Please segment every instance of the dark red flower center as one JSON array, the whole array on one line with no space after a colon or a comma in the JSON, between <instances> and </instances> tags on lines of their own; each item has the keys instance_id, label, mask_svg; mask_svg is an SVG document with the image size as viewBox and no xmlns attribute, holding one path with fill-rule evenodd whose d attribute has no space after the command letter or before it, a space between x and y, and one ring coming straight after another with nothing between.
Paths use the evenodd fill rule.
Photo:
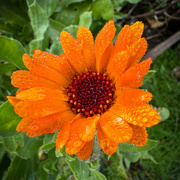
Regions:
<instances>
[{"instance_id":1,"label":"dark red flower center","mask_svg":"<svg viewBox=\"0 0 180 180\"><path fill-rule=\"evenodd\" d=\"M115 89L115 85L109 77L107 73L106 73L89 72L85 74L81 74L74 77L71 83L67 89L67 93L69 97L69 104L73 112L77 114L81 113L86 117L95 115L96 114L101 114L107 110L112 104L114 100Z\"/></svg>"}]
</instances>

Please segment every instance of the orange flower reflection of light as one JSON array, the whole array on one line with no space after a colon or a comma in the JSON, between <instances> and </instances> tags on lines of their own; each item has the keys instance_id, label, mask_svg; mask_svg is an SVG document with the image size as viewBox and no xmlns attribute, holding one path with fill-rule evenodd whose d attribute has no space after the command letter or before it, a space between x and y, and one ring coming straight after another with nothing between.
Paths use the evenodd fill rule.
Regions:
<instances>
[{"instance_id":1,"label":"orange flower reflection of light","mask_svg":"<svg viewBox=\"0 0 180 180\"><path fill-rule=\"evenodd\" d=\"M17 131L26 132L28 136L37 136L48 133L53 133L58 130L56 145L58 151L65 145L66 152L70 155L75 154L82 160L87 160L90 156L92 152L93 142L93 136L97 133L99 143L103 151L109 155L115 153L119 143L130 142L137 146L144 146L147 141L147 135L146 128L158 124L160 120L160 116L153 107L147 103L152 99L152 94L148 92L137 88L142 85L143 76L146 75L152 62L150 58L140 63L139 62L147 50L147 42L145 38L141 38L144 26L142 22L137 22L130 26L125 25L119 34L114 47L112 42L116 30L112 19L103 28L97 36L94 43L93 37L90 31L85 27L80 27L77 32L77 39L73 38L68 32L61 32L60 39L64 53L59 56L44 52L38 49L35 50L32 58L24 53L23 60L25 65L29 71L21 70L14 72L12 76L12 85L19 88L15 97L11 96L8 97L9 101L14 107L16 113L23 118L19 123L17 127Z\"/></svg>"}]
</instances>

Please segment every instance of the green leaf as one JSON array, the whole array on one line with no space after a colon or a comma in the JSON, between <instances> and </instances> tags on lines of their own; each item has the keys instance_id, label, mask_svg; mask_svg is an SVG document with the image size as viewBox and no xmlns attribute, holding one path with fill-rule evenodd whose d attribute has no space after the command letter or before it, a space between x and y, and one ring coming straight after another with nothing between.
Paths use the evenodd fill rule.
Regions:
<instances>
[{"instance_id":1,"label":"green leaf","mask_svg":"<svg viewBox=\"0 0 180 180\"><path fill-rule=\"evenodd\" d=\"M170 114L170 112L168 108L164 107L159 107L156 109L160 112L161 120L162 121L167 120L169 118Z\"/></svg>"},{"instance_id":2,"label":"green leaf","mask_svg":"<svg viewBox=\"0 0 180 180\"><path fill-rule=\"evenodd\" d=\"M46 153L48 153L54 146L55 148L54 135L55 134L45 134L44 140L43 141L43 145L39 148Z\"/></svg>"},{"instance_id":3,"label":"green leaf","mask_svg":"<svg viewBox=\"0 0 180 180\"><path fill-rule=\"evenodd\" d=\"M149 154L148 151L144 151L146 152L141 152L142 156L141 154L141 159L146 159L150 160L155 164L159 164L157 162L152 155Z\"/></svg>"},{"instance_id":4,"label":"green leaf","mask_svg":"<svg viewBox=\"0 0 180 180\"><path fill-rule=\"evenodd\" d=\"M49 18L54 12L56 8L59 1L60 0L37 0L38 3L46 13L46 14Z\"/></svg>"},{"instance_id":5,"label":"green leaf","mask_svg":"<svg viewBox=\"0 0 180 180\"><path fill-rule=\"evenodd\" d=\"M34 33L35 39L31 41L29 46L30 48L30 53L33 53L34 49L38 48L42 50L46 48L45 46L47 39L45 39L45 34L48 28L49 24L49 22L48 17L46 13L36 1L36 0L31 4L29 1L29 10L28 12L30 17L31 23Z\"/></svg>"},{"instance_id":6,"label":"green leaf","mask_svg":"<svg viewBox=\"0 0 180 180\"><path fill-rule=\"evenodd\" d=\"M77 180L86 180L84 179L88 178L89 174L89 169L87 164L83 161L77 160L78 159L70 161L66 158L66 161L72 171L74 175Z\"/></svg>"},{"instance_id":7,"label":"green leaf","mask_svg":"<svg viewBox=\"0 0 180 180\"><path fill-rule=\"evenodd\" d=\"M12 64L8 63L3 63L5 64L0 64L0 74L5 74L9 72L14 70L15 68L16 67Z\"/></svg>"},{"instance_id":8,"label":"green leaf","mask_svg":"<svg viewBox=\"0 0 180 180\"><path fill-rule=\"evenodd\" d=\"M156 74L156 71L154 70L149 70L147 74L143 77L143 83L150 79L155 72Z\"/></svg>"},{"instance_id":9,"label":"green leaf","mask_svg":"<svg viewBox=\"0 0 180 180\"><path fill-rule=\"evenodd\" d=\"M0 144L0 164L2 160L4 155L5 155L6 151L3 145L4 144Z\"/></svg>"},{"instance_id":10,"label":"green leaf","mask_svg":"<svg viewBox=\"0 0 180 180\"><path fill-rule=\"evenodd\" d=\"M97 1L93 1L93 5L92 9L93 13L93 16L99 19L100 18L102 17L104 20L108 21L112 19L113 19L114 13L114 9L112 4L110 0L95 0Z\"/></svg>"},{"instance_id":11,"label":"green leaf","mask_svg":"<svg viewBox=\"0 0 180 180\"><path fill-rule=\"evenodd\" d=\"M127 158L130 162L137 162L141 157L141 152L122 152L120 153L124 156L123 157Z\"/></svg>"},{"instance_id":12,"label":"green leaf","mask_svg":"<svg viewBox=\"0 0 180 180\"><path fill-rule=\"evenodd\" d=\"M61 8L64 6L61 4L59 4L59 6L56 11L58 11L57 16L56 14L55 20L62 23L63 24L67 26L72 25L78 24L79 22L79 16L84 12L90 11L91 10L92 2L90 1L84 1L83 3L79 2L81 3L75 3L71 4L66 8ZM68 1L66 0L66 2L69 2L69 0Z\"/></svg>"},{"instance_id":13,"label":"green leaf","mask_svg":"<svg viewBox=\"0 0 180 180\"><path fill-rule=\"evenodd\" d=\"M48 18L45 11L42 9L36 1L36 0L31 4L29 6L29 11L28 11L30 18L32 27L34 31L34 34L36 39L40 39L44 37L44 34L47 29L49 23Z\"/></svg>"},{"instance_id":14,"label":"green leaf","mask_svg":"<svg viewBox=\"0 0 180 180\"><path fill-rule=\"evenodd\" d=\"M63 52L59 39L58 41L53 43L50 48L50 53L57 55L59 55L63 53Z\"/></svg>"},{"instance_id":15,"label":"green leaf","mask_svg":"<svg viewBox=\"0 0 180 180\"><path fill-rule=\"evenodd\" d=\"M6 150L12 152L16 150L19 146L22 147L23 147L24 143L24 138L22 134L20 133L17 135L8 137L4 137L3 140L4 148L5 146Z\"/></svg>"},{"instance_id":16,"label":"green leaf","mask_svg":"<svg viewBox=\"0 0 180 180\"><path fill-rule=\"evenodd\" d=\"M92 23L92 11L90 12L85 12L80 15L79 26L83 26L88 28L89 29Z\"/></svg>"},{"instance_id":17,"label":"green leaf","mask_svg":"<svg viewBox=\"0 0 180 180\"><path fill-rule=\"evenodd\" d=\"M86 0L67 0L69 1L65 0L62 0L62 4L66 7L67 7L71 4L73 3L82 2Z\"/></svg>"},{"instance_id":18,"label":"green leaf","mask_svg":"<svg viewBox=\"0 0 180 180\"><path fill-rule=\"evenodd\" d=\"M51 41L58 42L56 41L60 42L60 33L66 26L63 24L59 22L52 19L50 19L49 30L49 37L53 40Z\"/></svg>"},{"instance_id":19,"label":"green leaf","mask_svg":"<svg viewBox=\"0 0 180 180\"><path fill-rule=\"evenodd\" d=\"M23 63L22 58L23 54L27 52L25 50L19 41L2 36L0 36L0 50L1 48L0 55L0 60L4 60L2 61L8 62L12 64L18 68L21 69L26 69L26 68Z\"/></svg>"},{"instance_id":20,"label":"green leaf","mask_svg":"<svg viewBox=\"0 0 180 180\"><path fill-rule=\"evenodd\" d=\"M18 134L17 133L16 128L18 124L22 118L17 115L14 111L14 108L8 101L4 103L0 106L0 135L5 136L9 136Z\"/></svg>"},{"instance_id":21,"label":"green leaf","mask_svg":"<svg viewBox=\"0 0 180 180\"><path fill-rule=\"evenodd\" d=\"M32 179L37 179L34 177L36 173L35 170L36 167L34 167L34 162L33 158L28 160L26 160L22 159L17 156L15 156L15 157L12 161L10 166L5 176L4 180L9 180L13 178L13 180Z\"/></svg>"},{"instance_id":22,"label":"green leaf","mask_svg":"<svg viewBox=\"0 0 180 180\"><path fill-rule=\"evenodd\" d=\"M147 151L151 149L156 146L159 142L160 141L153 140L149 140L148 138L147 144L145 146L139 147L136 146L130 143L119 143L119 151L126 152L136 152Z\"/></svg>"},{"instance_id":23,"label":"green leaf","mask_svg":"<svg viewBox=\"0 0 180 180\"><path fill-rule=\"evenodd\" d=\"M76 38L76 34L78 29L80 26L76 25L71 25L66 27L62 30L65 31L69 32L74 38Z\"/></svg>"},{"instance_id":24,"label":"green leaf","mask_svg":"<svg viewBox=\"0 0 180 180\"><path fill-rule=\"evenodd\" d=\"M142 0L126 0L130 3L135 4L141 1Z\"/></svg>"},{"instance_id":25,"label":"green leaf","mask_svg":"<svg viewBox=\"0 0 180 180\"><path fill-rule=\"evenodd\" d=\"M33 156L35 153L38 154L38 150L40 147L41 145L42 147L43 140L43 136L33 137L29 137L25 135L24 136L24 145L23 147L18 149L15 153L15 154L24 159L27 159Z\"/></svg>"},{"instance_id":26,"label":"green leaf","mask_svg":"<svg viewBox=\"0 0 180 180\"><path fill-rule=\"evenodd\" d=\"M93 161L90 163L88 163L89 169L90 171L94 171L99 170L100 166L99 160L95 160L97 161Z\"/></svg>"},{"instance_id":27,"label":"green leaf","mask_svg":"<svg viewBox=\"0 0 180 180\"><path fill-rule=\"evenodd\" d=\"M95 180L106 180L106 177L98 171L92 171L92 174Z\"/></svg>"}]
</instances>

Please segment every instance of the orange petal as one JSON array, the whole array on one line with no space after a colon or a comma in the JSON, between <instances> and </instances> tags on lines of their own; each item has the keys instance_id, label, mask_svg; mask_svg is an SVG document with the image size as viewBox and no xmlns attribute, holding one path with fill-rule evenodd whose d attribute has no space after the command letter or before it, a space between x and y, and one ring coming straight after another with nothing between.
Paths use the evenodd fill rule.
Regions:
<instances>
[{"instance_id":1,"label":"orange petal","mask_svg":"<svg viewBox=\"0 0 180 180\"><path fill-rule=\"evenodd\" d=\"M92 140L94 136L96 130L96 126L98 121L100 117L99 115L91 117L80 119L79 119L75 122L73 122L80 126L79 131L79 136L83 141L87 142Z\"/></svg>"},{"instance_id":2,"label":"orange petal","mask_svg":"<svg viewBox=\"0 0 180 180\"><path fill-rule=\"evenodd\" d=\"M77 40L82 39L83 43L82 41L82 51L83 59L84 59L88 69L90 69L94 71L95 71L95 66L96 64L94 50L94 43L93 36L91 32L91 31L87 30L89 29L85 27L79 27L77 33Z\"/></svg>"},{"instance_id":3,"label":"orange petal","mask_svg":"<svg viewBox=\"0 0 180 180\"><path fill-rule=\"evenodd\" d=\"M136 65L137 65L142 58L145 54L145 53L147 50L147 42L145 38L141 38L139 39L132 44L127 50L127 55L128 53L130 55L129 60L129 64L128 62L129 67Z\"/></svg>"},{"instance_id":4,"label":"orange petal","mask_svg":"<svg viewBox=\"0 0 180 180\"><path fill-rule=\"evenodd\" d=\"M63 112L61 112L59 113L53 114L40 118L35 119L32 123L28 126L27 135L33 137L33 136L37 136L48 133L53 133L62 126L61 119L65 120L63 118Z\"/></svg>"},{"instance_id":5,"label":"orange petal","mask_svg":"<svg viewBox=\"0 0 180 180\"><path fill-rule=\"evenodd\" d=\"M137 64L139 64L138 63L144 55L147 49L147 41L143 38L141 38L136 41L126 49L126 51L123 51L125 50L116 53L117 54L111 57L107 66L107 71L110 75L111 73L111 78L114 78L115 80L116 81L126 69Z\"/></svg>"},{"instance_id":6,"label":"orange petal","mask_svg":"<svg viewBox=\"0 0 180 180\"><path fill-rule=\"evenodd\" d=\"M87 68L85 64L85 62L81 53L81 49L78 45L76 41L68 32L62 31L60 35L60 39L62 48L65 54L68 59L69 63L76 69L76 71L80 73L85 72L85 71Z\"/></svg>"},{"instance_id":7,"label":"orange petal","mask_svg":"<svg viewBox=\"0 0 180 180\"><path fill-rule=\"evenodd\" d=\"M9 101L11 105L15 106L18 102L20 102L20 100L19 100L14 96L7 96L8 100Z\"/></svg>"},{"instance_id":8,"label":"orange petal","mask_svg":"<svg viewBox=\"0 0 180 180\"><path fill-rule=\"evenodd\" d=\"M71 123L70 132L69 138L65 146L65 149L67 153L68 154L70 155L75 154L85 145L85 141L83 141L80 137L81 128L81 124L76 122L79 122L79 118L78 120L75 120Z\"/></svg>"},{"instance_id":9,"label":"orange petal","mask_svg":"<svg viewBox=\"0 0 180 180\"><path fill-rule=\"evenodd\" d=\"M159 123L161 118L159 114L157 112L153 107L149 106L149 104L144 103L144 104L131 107L120 105L122 104L116 104L112 106L111 111L116 114L121 118L130 123L134 125L141 126L150 127Z\"/></svg>"},{"instance_id":10,"label":"orange petal","mask_svg":"<svg viewBox=\"0 0 180 180\"><path fill-rule=\"evenodd\" d=\"M132 130L128 124L127 122L126 122L121 118L114 114L110 112L105 112L101 117L99 121L100 123L100 125L103 131L109 139L115 142L128 142L131 138L132 134Z\"/></svg>"},{"instance_id":11,"label":"orange petal","mask_svg":"<svg viewBox=\"0 0 180 180\"><path fill-rule=\"evenodd\" d=\"M85 143L85 145L75 154L82 160L87 160L90 156L92 152L93 142L93 140L90 141Z\"/></svg>"},{"instance_id":12,"label":"orange petal","mask_svg":"<svg viewBox=\"0 0 180 180\"><path fill-rule=\"evenodd\" d=\"M114 37L116 29L114 25L114 21L112 20L108 22L98 34L95 40L95 50L96 62L96 66L97 72L101 72L106 66L108 62L109 58L112 48L112 40Z\"/></svg>"},{"instance_id":13,"label":"orange petal","mask_svg":"<svg viewBox=\"0 0 180 180\"><path fill-rule=\"evenodd\" d=\"M126 25L122 28L118 36L113 50L112 55L113 56L118 52L119 52L127 50L128 47L136 41L141 38L143 32L144 26L144 24L142 22L138 21L137 22L132 25L133 26Z\"/></svg>"},{"instance_id":14,"label":"orange petal","mask_svg":"<svg viewBox=\"0 0 180 180\"><path fill-rule=\"evenodd\" d=\"M38 118L42 117L59 112L61 112L69 109L68 104L62 101L58 101L53 99L43 99L41 100L28 100L22 101L16 104L14 109L17 114L22 117L34 118Z\"/></svg>"},{"instance_id":15,"label":"orange petal","mask_svg":"<svg viewBox=\"0 0 180 180\"><path fill-rule=\"evenodd\" d=\"M20 100L37 100L46 99L44 98L48 99L52 99L56 100L67 101L68 99L68 98L62 91L62 90L46 88L47 87L36 87L34 88L30 88L32 89L25 90L21 92L16 95L16 98Z\"/></svg>"},{"instance_id":16,"label":"orange petal","mask_svg":"<svg viewBox=\"0 0 180 180\"><path fill-rule=\"evenodd\" d=\"M107 73L110 74L111 79L114 79L115 83L117 80L122 74L126 69L129 61L129 56L130 56L126 51L122 51L118 53L117 52L116 56L113 57L109 62L107 66Z\"/></svg>"},{"instance_id":17,"label":"orange petal","mask_svg":"<svg viewBox=\"0 0 180 180\"><path fill-rule=\"evenodd\" d=\"M137 146L142 146L146 145L147 141L147 135L146 128L144 127L135 126L131 124L129 124L133 131L133 134L131 140L129 142Z\"/></svg>"},{"instance_id":18,"label":"orange petal","mask_svg":"<svg viewBox=\"0 0 180 180\"><path fill-rule=\"evenodd\" d=\"M28 128L28 126L35 120L31 118L23 118L19 123L17 127L16 128L17 131L22 132L27 132Z\"/></svg>"},{"instance_id":19,"label":"orange petal","mask_svg":"<svg viewBox=\"0 0 180 180\"><path fill-rule=\"evenodd\" d=\"M42 50L37 49L34 51L33 58L34 58L36 62L43 64L45 66L47 66L57 71L67 78L69 80L72 78L70 77L74 75L74 73L69 64L67 60L61 56L54 55L50 53L41 51Z\"/></svg>"},{"instance_id":20,"label":"orange petal","mask_svg":"<svg viewBox=\"0 0 180 180\"><path fill-rule=\"evenodd\" d=\"M130 26L131 37L131 41L132 43L139 39L142 35L143 33L144 28L144 24L140 21L135 22L133 25Z\"/></svg>"},{"instance_id":21,"label":"orange petal","mask_svg":"<svg viewBox=\"0 0 180 180\"><path fill-rule=\"evenodd\" d=\"M66 122L62 129L59 130L56 141L56 148L57 150L61 150L66 143L69 137L70 132L70 128L71 120L67 121L69 122Z\"/></svg>"},{"instance_id":22,"label":"orange petal","mask_svg":"<svg viewBox=\"0 0 180 180\"><path fill-rule=\"evenodd\" d=\"M123 88L125 89L116 91L116 97L117 95L116 102L117 104L121 104L125 106L132 106L140 104L144 104L145 102L149 102L152 98L152 94L149 92L143 90L137 89Z\"/></svg>"},{"instance_id":23,"label":"orange petal","mask_svg":"<svg viewBox=\"0 0 180 180\"><path fill-rule=\"evenodd\" d=\"M150 67L150 65L152 62L152 60L150 58L142 62L135 66L133 66L126 71L125 72L118 80L116 84L116 88L117 90L121 88L122 87L126 87L137 88L141 82L142 85L142 79L144 75L146 75ZM140 83L139 81L140 79Z\"/></svg>"},{"instance_id":24,"label":"orange petal","mask_svg":"<svg viewBox=\"0 0 180 180\"><path fill-rule=\"evenodd\" d=\"M116 152L116 151L118 147L118 143L113 141L112 141L108 138L107 137L102 130L98 122L97 127L97 131L99 144L104 152L105 153L109 155L110 155Z\"/></svg>"},{"instance_id":25,"label":"orange petal","mask_svg":"<svg viewBox=\"0 0 180 180\"><path fill-rule=\"evenodd\" d=\"M37 62L35 62L37 61L29 56L30 55L24 54L23 57L23 61L25 65L30 71L31 74L33 75L47 79L60 85L60 86L67 87L69 83L69 82L63 75L49 67Z\"/></svg>"},{"instance_id":26,"label":"orange petal","mask_svg":"<svg viewBox=\"0 0 180 180\"><path fill-rule=\"evenodd\" d=\"M53 82L43 78L32 75L29 71L21 70L14 72L13 73L11 77L11 84L16 87L23 88L21 89L26 89L36 87L45 87L59 89L60 87L59 85Z\"/></svg>"}]
</instances>

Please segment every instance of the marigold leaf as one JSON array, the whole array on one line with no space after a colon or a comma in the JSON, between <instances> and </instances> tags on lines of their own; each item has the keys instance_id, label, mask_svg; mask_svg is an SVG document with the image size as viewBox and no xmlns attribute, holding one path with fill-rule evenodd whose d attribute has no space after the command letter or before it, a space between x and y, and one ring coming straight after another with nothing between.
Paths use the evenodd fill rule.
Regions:
<instances>
[{"instance_id":1,"label":"marigold leaf","mask_svg":"<svg viewBox=\"0 0 180 180\"><path fill-rule=\"evenodd\" d=\"M16 151L16 154L23 159L27 159L31 157L36 153L37 153L38 150L42 144L42 142L43 136L35 137L32 138L25 135L24 136L24 146Z\"/></svg>"},{"instance_id":2,"label":"marigold leaf","mask_svg":"<svg viewBox=\"0 0 180 180\"><path fill-rule=\"evenodd\" d=\"M95 0L97 1L93 1L93 5L92 9L93 13L93 16L97 18L101 18L102 17L103 19L109 21L107 20L113 19L114 13L113 5L112 4L110 0Z\"/></svg>"},{"instance_id":3,"label":"marigold leaf","mask_svg":"<svg viewBox=\"0 0 180 180\"><path fill-rule=\"evenodd\" d=\"M91 172L95 180L106 180L106 178L103 174L96 170L97 171L93 171Z\"/></svg>"},{"instance_id":4,"label":"marigold leaf","mask_svg":"<svg viewBox=\"0 0 180 180\"><path fill-rule=\"evenodd\" d=\"M17 135L8 137L4 137L3 140L4 147L5 147L7 151L13 152L14 151L18 148L24 146L24 138L22 134L20 133Z\"/></svg>"},{"instance_id":5,"label":"marigold leaf","mask_svg":"<svg viewBox=\"0 0 180 180\"><path fill-rule=\"evenodd\" d=\"M161 120L162 121L167 120L169 118L170 114L170 112L168 108L164 107L159 107L156 109L160 112Z\"/></svg>"},{"instance_id":6,"label":"marigold leaf","mask_svg":"<svg viewBox=\"0 0 180 180\"><path fill-rule=\"evenodd\" d=\"M89 169L87 164L85 163L87 162L80 161L76 159L77 160L69 161L66 157L66 161L74 175L76 179L80 180L84 180L88 178L89 174Z\"/></svg>"},{"instance_id":7,"label":"marigold leaf","mask_svg":"<svg viewBox=\"0 0 180 180\"><path fill-rule=\"evenodd\" d=\"M17 68L22 69L26 69L26 68L23 63L22 58L22 56L25 52L26 54L26 51L19 41L2 36L0 36L0 50L1 48L0 56L0 60L2 60L6 62L8 62L16 66Z\"/></svg>"},{"instance_id":8,"label":"marigold leaf","mask_svg":"<svg viewBox=\"0 0 180 180\"><path fill-rule=\"evenodd\" d=\"M82 26L87 27L89 29L92 23L92 11L90 12L85 12L80 15L79 25Z\"/></svg>"},{"instance_id":9,"label":"marigold leaf","mask_svg":"<svg viewBox=\"0 0 180 180\"><path fill-rule=\"evenodd\" d=\"M16 127L19 122L22 118L17 115L14 111L14 108L8 101L4 103L0 106L0 135L5 136L10 136L15 135L17 134Z\"/></svg>"},{"instance_id":10,"label":"marigold leaf","mask_svg":"<svg viewBox=\"0 0 180 180\"><path fill-rule=\"evenodd\" d=\"M119 146L119 151L126 152L139 152L146 151L150 150L154 147L160 142L156 140L152 140L148 139L147 144L144 146L138 147L130 143L120 143Z\"/></svg>"},{"instance_id":11,"label":"marigold leaf","mask_svg":"<svg viewBox=\"0 0 180 180\"><path fill-rule=\"evenodd\" d=\"M34 164L34 159L30 159L26 160L22 159L17 156L15 156L15 157L12 161L4 178L2 179L7 180L12 179L13 176L13 180L25 179L31 176L32 178L32 174L36 173L34 172L34 168L32 168Z\"/></svg>"}]
</instances>

